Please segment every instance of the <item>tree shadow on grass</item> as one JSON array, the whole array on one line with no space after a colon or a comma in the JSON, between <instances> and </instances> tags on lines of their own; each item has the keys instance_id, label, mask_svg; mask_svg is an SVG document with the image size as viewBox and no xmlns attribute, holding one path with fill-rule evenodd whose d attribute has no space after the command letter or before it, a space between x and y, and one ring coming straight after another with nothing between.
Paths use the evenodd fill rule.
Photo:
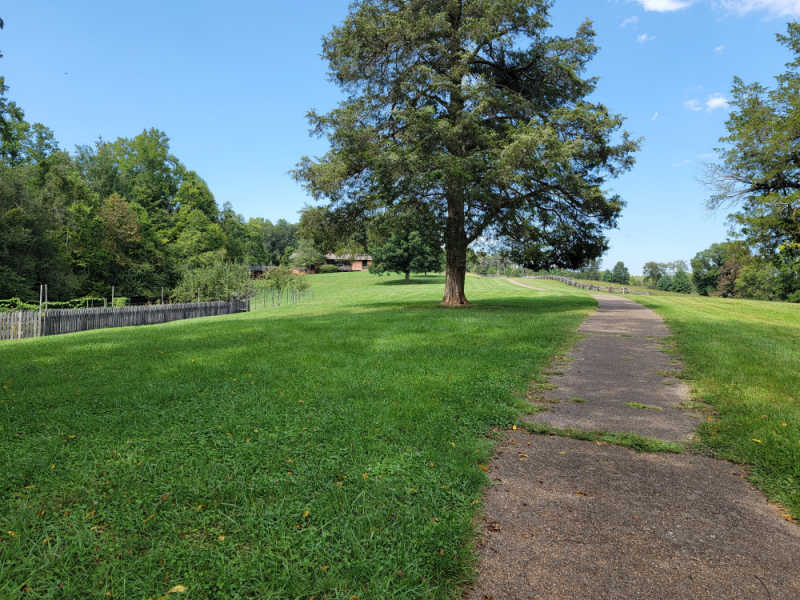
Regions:
<instances>
[{"instance_id":1,"label":"tree shadow on grass","mask_svg":"<svg viewBox=\"0 0 800 600\"><path fill-rule=\"evenodd\" d=\"M381 281L376 285L389 286L420 285L444 285L444 278L441 276L432 276L425 278L412 278L407 281L404 279L392 279L385 281Z\"/></svg>"}]
</instances>

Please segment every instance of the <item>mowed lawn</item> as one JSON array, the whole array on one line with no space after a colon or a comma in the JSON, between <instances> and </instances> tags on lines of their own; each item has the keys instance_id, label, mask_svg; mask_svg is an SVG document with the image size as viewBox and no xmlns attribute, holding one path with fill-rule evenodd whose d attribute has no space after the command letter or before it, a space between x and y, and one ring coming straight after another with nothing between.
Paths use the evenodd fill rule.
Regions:
<instances>
[{"instance_id":1,"label":"mowed lawn","mask_svg":"<svg viewBox=\"0 0 800 600\"><path fill-rule=\"evenodd\" d=\"M173 590L168 598L311 598L320 599L453 598L472 572L472 542L487 474L481 468L490 453L492 429L508 427L515 419L528 382L573 338L575 329L596 305L588 296L550 282L536 282L550 291L525 290L501 280L468 278L468 296L476 305L466 309L441 309L442 278L419 278L407 286L396 279L352 273L313 276L314 296L303 304L261 309L253 313L135 328L109 330L0 344L0 598L158 598Z\"/></svg>"},{"instance_id":2,"label":"mowed lawn","mask_svg":"<svg viewBox=\"0 0 800 600\"><path fill-rule=\"evenodd\" d=\"M766 492L772 500L782 503L796 519L800 519L800 305L667 294L634 298L661 314L675 335L678 350L687 365L686 373L697 399L710 403L718 414L700 428L702 441L717 457L751 465L751 480Z\"/></svg>"}]
</instances>

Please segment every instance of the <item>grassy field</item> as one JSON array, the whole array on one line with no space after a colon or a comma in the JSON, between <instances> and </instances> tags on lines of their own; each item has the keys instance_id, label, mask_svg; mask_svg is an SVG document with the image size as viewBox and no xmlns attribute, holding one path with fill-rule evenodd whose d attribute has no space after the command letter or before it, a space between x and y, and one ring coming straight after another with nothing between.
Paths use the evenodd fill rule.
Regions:
<instances>
[{"instance_id":1,"label":"grassy field","mask_svg":"<svg viewBox=\"0 0 800 600\"><path fill-rule=\"evenodd\" d=\"M571 338L574 329L595 305L585 294L550 282L536 282L547 291L525 290L501 280L468 279L468 297L476 304L470 309L439 309L443 280L432 277L405 285L397 280L355 273L313 276L314 298L302 304L263 309L247 314L146 327L98 331L0 345L0 598L159 598L173 590L168 598L313 598L319 599L451 598L471 575L473 520L479 511L492 430L513 423L527 384Z\"/></svg>"},{"instance_id":2,"label":"grassy field","mask_svg":"<svg viewBox=\"0 0 800 600\"><path fill-rule=\"evenodd\" d=\"M677 348L687 367L686 373L696 398L712 405L717 415L700 428L702 441L717 457L751 465L751 480L768 494L770 498L783 504L796 519L800 519L800 305L667 294L650 297L633 296L635 300L661 313L674 334Z\"/></svg>"}]
</instances>

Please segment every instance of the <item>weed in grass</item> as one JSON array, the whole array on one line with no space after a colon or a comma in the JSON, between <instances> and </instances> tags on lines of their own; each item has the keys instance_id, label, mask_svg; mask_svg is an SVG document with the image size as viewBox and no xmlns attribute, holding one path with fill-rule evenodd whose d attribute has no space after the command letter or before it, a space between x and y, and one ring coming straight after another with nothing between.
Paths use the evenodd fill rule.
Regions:
<instances>
[{"instance_id":1,"label":"weed in grass","mask_svg":"<svg viewBox=\"0 0 800 600\"><path fill-rule=\"evenodd\" d=\"M657 406L653 405L649 405L636 402L630 402L626 405L632 408L650 410L655 410L659 411L663 410L662 407Z\"/></svg>"},{"instance_id":2,"label":"weed in grass","mask_svg":"<svg viewBox=\"0 0 800 600\"><path fill-rule=\"evenodd\" d=\"M675 442L668 442L631 433L611 433L600 431L594 432L572 429L557 429L541 423L525 422L526 429L532 433L553 435L587 441L603 442L615 445L626 447L642 452L649 452L682 453L685 449L683 445Z\"/></svg>"},{"instance_id":3,"label":"weed in grass","mask_svg":"<svg viewBox=\"0 0 800 600\"><path fill-rule=\"evenodd\" d=\"M706 414L710 414L714 412L713 407L706 403L692 400L687 401L683 401L679 404L679 408L683 410L702 413Z\"/></svg>"},{"instance_id":4,"label":"weed in grass","mask_svg":"<svg viewBox=\"0 0 800 600\"><path fill-rule=\"evenodd\" d=\"M577 403L585 403L586 401L586 400L580 397L572 397L571 400L572 402Z\"/></svg>"},{"instance_id":5,"label":"weed in grass","mask_svg":"<svg viewBox=\"0 0 800 600\"><path fill-rule=\"evenodd\" d=\"M659 375L666 378L674 378L678 379L685 378L685 372L677 370L663 370L659 371Z\"/></svg>"}]
</instances>

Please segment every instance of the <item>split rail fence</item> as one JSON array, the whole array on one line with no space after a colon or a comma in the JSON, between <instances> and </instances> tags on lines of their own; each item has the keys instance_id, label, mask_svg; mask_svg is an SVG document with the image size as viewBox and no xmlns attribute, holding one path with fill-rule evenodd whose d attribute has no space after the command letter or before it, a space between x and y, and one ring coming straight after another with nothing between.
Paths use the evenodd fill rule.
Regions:
<instances>
[{"instance_id":1,"label":"split rail fence","mask_svg":"<svg viewBox=\"0 0 800 600\"><path fill-rule=\"evenodd\" d=\"M179 320L244 312L250 311L250 300L234 300L227 301L102 308L58 309L43 311L20 311L0 313L0 340L12 340L77 332L97 329L155 324Z\"/></svg>"},{"instance_id":2,"label":"split rail fence","mask_svg":"<svg viewBox=\"0 0 800 600\"><path fill-rule=\"evenodd\" d=\"M636 290L625 287L603 286L583 282L565 277L552 275L540 275L536 276L526 277L533 279L542 279L558 281L565 284L582 289L594 291L599 291L613 293L626 294L643 295L652 296L650 292Z\"/></svg>"}]
</instances>

